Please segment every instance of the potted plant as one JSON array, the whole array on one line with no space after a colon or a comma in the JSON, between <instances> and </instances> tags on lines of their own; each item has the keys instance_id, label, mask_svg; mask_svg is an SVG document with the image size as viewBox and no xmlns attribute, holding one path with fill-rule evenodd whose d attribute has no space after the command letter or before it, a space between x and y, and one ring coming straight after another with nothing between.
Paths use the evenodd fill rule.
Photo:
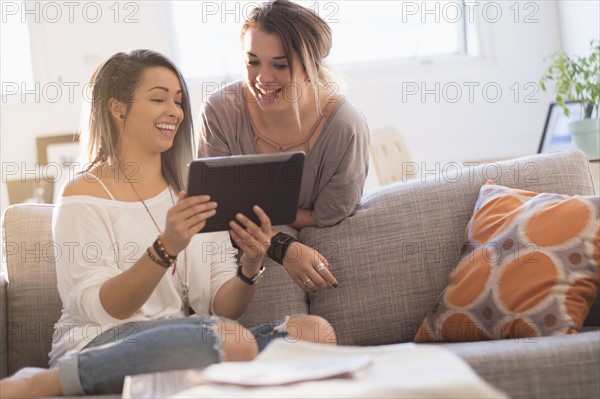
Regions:
<instances>
[{"instance_id":1,"label":"potted plant","mask_svg":"<svg viewBox=\"0 0 600 399\"><path fill-rule=\"evenodd\" d=\"M600 40L591 40L591 52L589 56L569 56L562 52L557 52L550 57L550 63L539 82L541 89L547 91L546 82L555 81L555 101L563 110L565 115L569 117L570 111L565 105L565 101L576 101L582 106L581 119L568 123L569 131L577 147L585 152L591 160L600 158L600 121L599 117L600 99Z\"/></svg>"}]
</instances>

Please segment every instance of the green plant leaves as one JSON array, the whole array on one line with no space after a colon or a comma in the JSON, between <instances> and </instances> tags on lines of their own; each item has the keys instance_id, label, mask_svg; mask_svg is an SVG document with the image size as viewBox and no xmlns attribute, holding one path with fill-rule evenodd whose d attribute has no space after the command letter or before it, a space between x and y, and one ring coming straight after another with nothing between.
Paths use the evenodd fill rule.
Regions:
<instances>
[{"instance_id":1,"label":"green plant leaves","mask_svg":"<svg viewBox=\"0 0 600 399\"><path fill-rule=\"evenodd\" d=\"M547 60L550 62L539 81L539 84L542 90L548 91L547 83L551 81L555 82L554 91L556 96L555 101L562 108L565 115L570 116L569 110L565 105L565 101L576 101L581 103L584 108L585 112L584 118L591 118L593 110L599 115L600 105L600 41L593 39L590 43L591 51L590 55L586 57L577 56L571 57L562 52L553 53Z\"/></svg>"}]
</instances>

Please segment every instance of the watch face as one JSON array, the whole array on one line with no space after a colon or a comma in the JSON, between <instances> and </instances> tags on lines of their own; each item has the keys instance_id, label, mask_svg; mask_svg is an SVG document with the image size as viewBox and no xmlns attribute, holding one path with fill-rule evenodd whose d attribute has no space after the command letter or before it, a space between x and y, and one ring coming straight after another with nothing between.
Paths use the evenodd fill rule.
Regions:
<instances>
[{"instance_id":1,"label":"watch face","mask_svg":"<svg viewBox=\"0 0 600 399\"><path fill-rule=\"evenodd\" d=\"M263 266L261 266L261 268L257 274L252 278L252 282L255 283L262 278L265 270L265 267Z\"/></svg>"},{"instance_id":2,"label":"watch face","mask_svg":"<svg viewBox=\"0 0 600 399\"><path fill-rule=\"evenodd\" d=\"M242 266L241 261L239 264L238 262L237 277L239 278L245 283L249 285L255 285L260 278L262 278L263 274L265 270L265 266L263 264L260 269L256 274L251 277L248 277L242 273Z\"/></svg>"}]
</instances>

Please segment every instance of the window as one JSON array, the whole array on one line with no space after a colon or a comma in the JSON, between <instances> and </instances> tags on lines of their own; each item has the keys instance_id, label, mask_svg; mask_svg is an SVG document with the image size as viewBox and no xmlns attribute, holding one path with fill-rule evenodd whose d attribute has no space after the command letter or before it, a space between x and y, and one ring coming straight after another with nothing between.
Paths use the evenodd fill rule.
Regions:
<instances>
[{"instance_id":1,"label":"window","mask_svg":"<svg viewBox=\"0 0 600 399\"><path fill-rule=\"evenodd\" d=\"M414 59L443 55L464 55L472 52L466 45L473 38L464 1L403 1L391 0L366 1L344 0L296 1L315 12L331 26L334 37L334 45L328 60L337 65L404 59ZM174 1L172 5L172 19L178 62L187 77L225 76L240 75L242 66L242 51L239 33L245 18L260 1L204 1L200 2Z\"/></svg>"},{"instance_id":2,"label":"window","mask_svg":"<svg viewBox=\"0 0 600 399\"><path fill-rule=\"evenodd\" d=\"M3 17L0 34L1 48L0 66L1 82L0 96L5 97L5 96L17 94L21 89L21 87L32 87L34 84L33 70L30 44L29 31L27 22L15 17Z\"/></svg>"},{"instance_id":3,"label":"window","mask_svg":"<svg viewBox=\"0 0 600 399\"><path fill-rule=\"evenodd\" d=\"M457 55L463 53L464 26L460 17L463 9L462 1L450 1L444 2L388 1L365 1L315 2L312 8L330 24L334 35L334 45L330 56L333 63L340 64L419 58L441 55Z\"/></svg>"}]
</instances>

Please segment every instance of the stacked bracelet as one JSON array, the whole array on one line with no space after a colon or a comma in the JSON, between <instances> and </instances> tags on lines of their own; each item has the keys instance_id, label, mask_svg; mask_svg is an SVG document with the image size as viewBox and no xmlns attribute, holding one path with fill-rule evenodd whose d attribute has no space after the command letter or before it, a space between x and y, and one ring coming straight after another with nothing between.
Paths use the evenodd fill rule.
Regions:
<instances>
[{"instance_id":1,"label":"stacked bracelet","mask_svg":"<svg viewBox=\"0 0 600 399\"><path fill-rule=\"evenodd\" d=\"M166 268L174 266L172 274L176 273L176 268L177 256L172 255L167 252L159 236L154 242L152 246L159 257L157 258L152 252L149 247L146 252L150 259L156 263Z\"/></svg>"},{"instance_id":2,"label":"stacked bracelet","mask_svg":"<svg viewBox=\"0 0 600 399\"><path fill-rule=\"evenodd\" d=\"M151 251L149 246L146 252L150 259L159 265L165 268L169 268L172 264L167 262L165 262L161 259L157 258Z\"/></svg>"},{"instance_id":3,"label":"stacked bracelet","mask_svg":"<svg viewBox=\"0 0 600 399\"><path fill-rule=\"evenodd\" d=\"M284 233L279 232L272 237L270 245L268 249L267 254L272 260L278 263L283 265L283 261L287 251L288 247L294 242L299 242L295 238Z\"/></svg>"},{"instance_id":4,"label":"stacked bracelet","mask_svg":"<svg viewBox=\"0 0 600 399\"><path fill-rule=\"evenodd\" d=\"M166 250L160 237L159 235L153 244L153 246L156 252L164 262L171 264L175 263L177 259L177 255L174 256L169 254Z\"/></svg>"}]
</instances>

